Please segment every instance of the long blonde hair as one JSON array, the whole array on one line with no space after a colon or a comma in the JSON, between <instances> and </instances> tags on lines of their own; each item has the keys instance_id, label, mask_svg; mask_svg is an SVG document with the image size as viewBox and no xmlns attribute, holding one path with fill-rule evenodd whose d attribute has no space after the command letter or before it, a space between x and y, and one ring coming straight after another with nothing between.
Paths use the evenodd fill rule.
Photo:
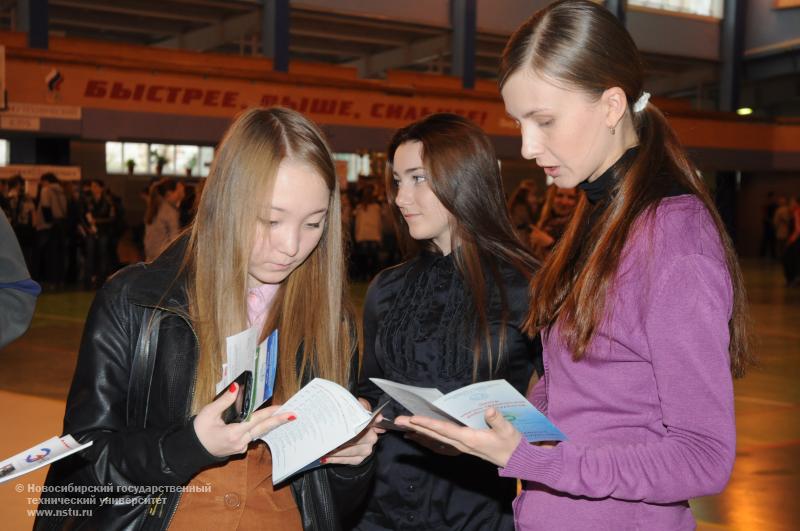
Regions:
<instances>
[{"instance_id":1,"label":"long blonde hair","mask_svg":"<svg viewBox=\"0 0 800 531\"><path fill-rule=\"evenodd\" d=\"M189 309L199 340L199 355L193 407L194 413L213 399L216 381L220 380L226 337L246 329L248 322L246 301L249 256L254 244L257 214L262 211L264 199L270 196L279 164L287 158L308 165L323 177L330 193L326 222L319 244L304 263L297 267L282 284L274 300L261 338L277 327L279 331L279 355L274 398L282 402L298 390L305 376L312 374L346 385L356 341L351 332L352 315L346 297L347 290L342 238L339 188L330 151L317 127L299 113L283 108L253 108L242 113L227 131L215 155L191 232L184 263L188 273ZM297 354L302 346L302 358L298 365Z\"/></svg>"}]
</instances>

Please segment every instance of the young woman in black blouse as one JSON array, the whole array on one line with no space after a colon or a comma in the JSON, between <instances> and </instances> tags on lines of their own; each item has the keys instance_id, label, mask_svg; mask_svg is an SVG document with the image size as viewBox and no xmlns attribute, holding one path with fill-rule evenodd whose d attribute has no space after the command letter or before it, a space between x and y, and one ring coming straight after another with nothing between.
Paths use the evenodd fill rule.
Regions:
<instances>
[{"instance_id":1,"label":"young woman in black blouse","mask_svg":"<svg viewBox=\"0 0 800 531\"><path fill-rule=\"evenodd\" d=\"M374 405L389 400L368 378L378 377L416 386L434 387L446 393L480 380L505 379L524 394L533 372L533 343L521 329L528 307L528 281L538 265L514 233L506 207L497 159L490 140L476 125L454 114L435 114L397 131L388 149L387 194L401 238L410 260L381 272L369 287L364 312L364 357L359 392ZM389 431L382 439L376 453L378 463L375 488L356 530L369 531L391 529L510 530L514 527L511 507L516 483L498 477L495 466L417 436L410 438L399 431ZM407 412L393 401L383 410L387 419Z\"/></svg>"}]
</instances>

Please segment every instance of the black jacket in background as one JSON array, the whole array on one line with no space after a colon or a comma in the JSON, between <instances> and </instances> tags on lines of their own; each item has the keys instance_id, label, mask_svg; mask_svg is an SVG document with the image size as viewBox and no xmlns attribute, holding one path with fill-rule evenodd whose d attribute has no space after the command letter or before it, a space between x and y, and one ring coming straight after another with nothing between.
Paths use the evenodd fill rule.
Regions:
<instances>
[{"instance_id":1,"label":"black jacket in background","mask_svg":"<svg viewBox=\"0 0 800 531\"><path fill-rule=\"evenodd\" d=\"M166 529L179 502L180 492L151 493L153 487L185 486L203 468L225 461L209 454L197 439L190 414L196 376L198 345L187 309L185 279L177 276L186 242L183 237L151 264L138 264L124 269L110 279L97 294L89 313L84 330L77 365L68 398L64 422L64 433L73 435L80 442L94 441L92 446L51 466L45 483L52 492L43 493L40 509L89 509L93 514L37 518L33 529ZM337 530L347 528L340 522L348 511L357 507L368 491L374 461L370 459L359 467L333 466L316 469L294 477L292 487L306 530ZM147 348L156 361L149 384L149 399L138 414L131 394L133 364ZM155 336L145 333L146 341L140 341L140 330L149 311L159 323L155 346L146 344ZM57 499L65 496L87 498L93 495L98 500L109 497L101 506L66 504ZM133 418L144 418L144 427L133 425ZM83 489L84 493L75 488L63 495L66 486L71 484Z\"/></svg>"},{"instance_id":2,"label":"black jacket in background","mask_svg":"<svg viewBox=\"0 0 800 531\"><path fill-rule=\"evenodd\" d=\"M435 387L444 394L473 383L473 341L477 330L471 296L455 266L453 256L426 254L380 273L370 285L364 308L364 356L358 395L368 398L374 405L389 399L367 379L377 377L422 387ZM511 504L516 494L516 480L499 477L495 466L470 455L446 456L434 453L394 432L387 432L378 443L374 493L369 499L365 515L355 529L369 531L394 529L413 530L512 530L514 526ZM523 275L509 266L501 266L508 310L504 348L490 373L486 352L482 352L477 381L505 379L524 395L533 372L534 344L521 330L529 306L528 283ZM500 291L490 276L486 279L489 297L488 318L493 349L497 354L501 319ZM392 401L382 412L388 419L408 412Z\"/></svg>"}]
</instances>

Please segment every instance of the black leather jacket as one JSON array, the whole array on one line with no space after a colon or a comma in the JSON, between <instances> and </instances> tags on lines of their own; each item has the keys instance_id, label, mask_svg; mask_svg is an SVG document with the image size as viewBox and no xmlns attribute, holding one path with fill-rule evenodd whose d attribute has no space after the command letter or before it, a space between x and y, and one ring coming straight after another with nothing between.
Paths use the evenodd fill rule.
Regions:
<instances>
[{"instance_id":1,"label":"black leather jacket","mask_svg":"<svg viewBox=\"0 0 800 531\"><path fill-rule=\"evenodd\" d=\"M61 510L60 516L38 516L33 529L167 529L181 497L177 487L185 485L203 468L222 461L208 453L196 437L190 412L194 389L198 352L197 339L188 314L184 279L177 276L185 242L180 240L151 264L139 264L126 268L111 278L97 294L86 321L76 370L68 397L63 430L81 442L94 441L91 447L51 466L39 509ZM311 470L292 479L292 488L306 530L346 530L345 518L360 506L369 490L374 461L370 459L358 467L332 466Z\"/></svg>"}]
</instances>

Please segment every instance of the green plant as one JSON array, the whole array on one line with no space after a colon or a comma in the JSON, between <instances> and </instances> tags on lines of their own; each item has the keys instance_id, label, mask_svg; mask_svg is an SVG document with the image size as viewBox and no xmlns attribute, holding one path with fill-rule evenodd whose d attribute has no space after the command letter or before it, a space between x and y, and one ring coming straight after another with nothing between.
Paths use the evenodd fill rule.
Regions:
<instances>
[{"instance_id":1,"label":"green plant","mask_svg":"<svg viewBox=\"0 0 800 531\"><path fill-rule=\"evenodd\" d=\"M166 157L159 153L155 150L150 150L150 156L151 160L155 162L156 165L163 168L169 161Z\"/></svg>"}]
</instances>

